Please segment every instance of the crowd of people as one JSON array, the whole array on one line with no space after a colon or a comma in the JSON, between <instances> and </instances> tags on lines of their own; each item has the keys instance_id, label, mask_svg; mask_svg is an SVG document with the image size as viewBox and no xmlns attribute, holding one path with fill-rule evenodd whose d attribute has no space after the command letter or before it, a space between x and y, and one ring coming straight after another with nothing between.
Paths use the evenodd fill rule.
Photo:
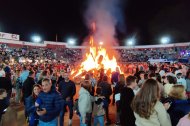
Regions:
<instances>
[{"instance_id":1,"label":"crowd of people","mask_svg":"<svg viewBox=\"0 0 190 126\"><path fill-rule=\"evenodd\" d=\"M10 102L14 102L14 106L24 105L24 113L28 126L63 126L65 121L64 118L67 111L69 115L68 125L71 126L74 113L76 113L81 123L77 125L84 126L99 125L101 126L114 124L120 126L190 126L190 68L189 64L179 63L168 64L166 63L157 63L151 64L140 60L130 63L123 63L120 65L122 72L121 74L118 68L109 76L105 74L104 67L97 71L99 72L96 77L93 72L86 71L84 78L82 77L79 84L79 92L76 91L78 85L75 80L71 75L71 69L74 68L73 64L67 64L71 62L75 62L71 57L79 57L83 51L79 50L73 51L75 50L65 49L63 57L71 58L68 62L36 62L14 62L10 59L15 59L22 57L26 59L35 60L39 58L40 60L51 57L57 61L56 57L51 49L26 48L14 49L3 47L1 49L0 80L0 121L1 126L8 125L4 123L5 115L10 107L11 106ZM111 121L110 112L110 106L111 104L115 106L115 119ZM149 58L148 52L150 51L155 53L159 50L149 51L145 54L143 50L135 53ZM122 52L128 55L124 49ZM158 58L159 52L156 57L152 56L154 58Z\"/></svg>"},{"instance_id":2,"label":"crowd of people","mask_svg":"<svg viewBox=\"0 0 190 126\"><path fill-rule=\"evenodd\" d=\"M121 62L146 62L150 59L166 59L176 61L178 61L178 59L185 58L189 59L188 58L189 56L190 48L187 46L183 47L169 47L155 48L133 49L117 49L117 53L118 52L120 57L119 58L118 60Z\"/></svg>"},{"instance_id":3,"label":"crowd of people","mask_svg":"<svg viewBox=\"0 0 190 126\"><path fill-rule=\"evenodd\" d=\"M9 47L9 46L5 44L1 44L0 49L1 58L4 62L4 60L9 60L13 59L18 62L24 62L28 61L31 62L35 62L36 60L40 62L42 60L47 60L45 61L57 59L59 60L63 60L72 63L74 63L82 59L82 50L80 49L61 48L40 48L28 46L20 47Z\"/></svg>"},{"instance_id":4,"label":"crowd of people","mask_svg":"<svg viewBox=\"0 0 190 126\"><path fill-rule=\"evenodd\" d=\"M73 64L83 59L83 53L86 52L82 49L72 48L50 48L41 48L26 46L19 48L21 47L9 47L9 46L5 44L1 44L0 49L1 59L5 60L9 60L12 58L18 61L20 57L27 60L42 60L40 59L47 60L52 60L54 59L59 60L63 60ZM150 59L166 59L169 61L179 61L179 59L185 59L189 60L190 51L190 47L188 46L181 46L176 47L168 47L152 48L132 49L115 49L118 54L117 61L122 63L131 62L146 62Z\"/></svg>"},{"instance_id":5,"label":"crowd of people","mask_svg":"<svg viewBox=\"0 0 190 126\"><path fill-rule=\"evenodd\" d=\"M109 106L111 103L116 106L115 115L116 113L115 124L117 125L126 126L128 125L133 126L153 126L151 125L160 126L185 126L184 123L190 125L188 117L188 113L190 112L190 89L190 73L189 66L177 63L172 65L164 64L156 64L152 65L147 63L138 64L135 71L131 73L120 74L117 68L115 72L113 72L111 77L107 76L102 68L97 79L93 75L93 73L86 73L85 78L80 82L81 87L79 91L80 92L76 92L76 83L70 78L70 74L68 69L69 65L63 65L62 67L58 67L51 64L46 64L44 67L36 65L26 64L22 66L17 65L15 68L7 63L0 66L0 86L1 118L9 105L9 101L13 93L15 94L14 101L15 99L15 105L19 105L23 103L25 107L25 116L28 120L29 126L55 126L57 125L64 126L64 115L67 110L69 113L69 125L72 125L73 111L76 111L79 117L81 126L89 126L93 122L94 126L98 124L102 126L105 124L108 125L112 124L109 114ZM77 93L79 94L78 100L75 101L74 97ZM112 94L114 98L110 98Z\"/></svg>"}]
</instances>

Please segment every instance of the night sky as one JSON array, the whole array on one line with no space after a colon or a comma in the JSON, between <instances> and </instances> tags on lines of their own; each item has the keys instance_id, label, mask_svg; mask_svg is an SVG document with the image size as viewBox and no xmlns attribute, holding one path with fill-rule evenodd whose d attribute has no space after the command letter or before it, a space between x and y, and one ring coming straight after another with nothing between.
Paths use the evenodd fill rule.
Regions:
<instances>
[{"instance_id":1,"label":"night sky","mask_svg":"<svg viewBox=\"0 0 190 126\"><path fill-rule=\"evenodd\" d=\"M89 33L89 29L86 27L84 19L84 13L86 9L87 0L55 0L51 1L45 0L5 0L0 2L0 31L3 32L18 34L21 36L21 40L27 41L31 41L31 35L38 34L43 37L44 40L55 41L56 35L57 33L58 37L58 41L66 41L68 37L73 37L78 38L79 45ZM173 42L186 42L190 41L190 0L123 0L123 20L125 24L124 32L117 31L117 37L121 45L123 45L124 40L128 37L136 35L138 45L151 44L159 44L159 37L166 35L171 36Z\"/></svg>"}]
</instances>

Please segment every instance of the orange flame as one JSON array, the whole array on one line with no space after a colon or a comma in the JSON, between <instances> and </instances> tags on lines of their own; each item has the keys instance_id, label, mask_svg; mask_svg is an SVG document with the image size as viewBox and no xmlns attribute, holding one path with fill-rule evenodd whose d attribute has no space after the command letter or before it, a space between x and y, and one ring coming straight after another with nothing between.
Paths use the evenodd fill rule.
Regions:
<instances>
[{"instance_id":1,"label":"orange flame","mask_svg":"<svg viewBox=\"0 0 190 126\"><path fill-rule=\"evenodd\" d=\"M90 48L88 53L86 53L86 55L85 59L81 64L79 67L79 69L73 70L71 71L71 75L75 75L73 76L76 77L80 75L84 72L93 71L94 73L94 70L98 70L102 68L104 69L105 73L110 72L108 71L112 72L115 71L117 67L119 68L119 72L122 73L120 67L117 63L115 56L114 56L110 59L106 50L106 49L100 46L98 47L99 46L94 46L94 40L92 36L90 38Z\"/></svg>"}]
</instances>

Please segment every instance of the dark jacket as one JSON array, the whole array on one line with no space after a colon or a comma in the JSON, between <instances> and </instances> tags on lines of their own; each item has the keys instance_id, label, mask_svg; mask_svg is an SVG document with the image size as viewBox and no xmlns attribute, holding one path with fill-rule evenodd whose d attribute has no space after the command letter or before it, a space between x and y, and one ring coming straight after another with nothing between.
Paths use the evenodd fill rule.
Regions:
<instances>
[{"instance_id":1,"label":"dark jacket","mask_svg":"<svg viewBox=\"0 0 190 126\"><path fill-rule=\"evenodd\" d=\"M99 84L99 88L100 86L102 90L101 95L102 96L103 96L107 99L109 99L112 93L112 91L111 84L110 84L107 82L102 82Z\"/></svg>"},{"instance_id":2,"label":"dark jacket","mask_svg":"<svg viewBox=\"0 0 190 126\"><path fill-rule=\"evenodd\" d=\"M117 72L113 72L111 78L111 83L114 84L114 82L117 83L119 79L118 76L119 78L119 73Z\"/></svg>"},{"instance_id":3,"label":"dark jacket","mask_svg":"<svg viewBox=\"0 0 190 126\"><path fill-rule=\"evenodd\" d=\"M115 87L115 94L121 93L124 87L124 84L120 84L120 82L118 82Z\"/></svg>"},{"instance_id":4,"label":"dark jacket","mask_svg":"<svg viewBox=\"0 0 190 126\"><path fill-rule=\"evenodd\" d=\"M121 84L120 82L118 82L115 87L114 95L119 94L120 93L120 95L124 87L124 84ZM117 112L120 112L120 100L119 101L116 101ZM115 96L114 96L115 97Z\"/></svg>"},{"instance_id":5,"label":"dark jacket","mask_svg":"<svg viewBox=\"0 0 190 126\"><path fill-rule=\"evenodd\" d=\"M33 86L35 83L34 79L30 77L28 77L25 81L23 85L23 90L22 88L23 92L23 97L26 98L30 96L32 94Z\"/></svg>"},{"instance_id":6,"label":"dark jacket","mask_svg":"<svg viewBox=\"0 0 190 126\"><path fill-rule=\"evenodd\" d=\"M133 90L131 88L125 87L124 87L121 93L120 100L120 110L121 108L120 120L121 126L135 126L135 117L132 109L131 106L132 101L135 95L134 94Z\"/></svg>"},{"instance_id":7,"label":"dark jacket","mask_svg":"<svg viewBox=\"0 0 190 126\"><path fill-rule=\"evenodd\" d=\"M37 126L38 122L38 120L39 116L37 115L36 110L35 104L36 98L34 98L31 96L30 96L26 98L25 101L25 106L27 114L29 117L29 126Z\"/></svg>"},{"instance_id":8,"label":"dark jacket","mask_svg":"<svg viewBox=\"0 0 190 126\"><path fill-rule=\"evenodd\" d=\"M0 77L0 89L4 89L8 92L10 90L12 90L12 85L11 80L5 77Z\"/></svg>"},{"instance_id":9,"label":"dark jacket","mask_svg":"<svg viewBox=\"0 0 190 126\"><path fill-rule=\"evenodd\" d=\"M51 91L47 93L43 92L42 92L38 95L38 99L41 101L40 108L45 108L47 112L45 115L39 116L39 120L43 121L44 122L49 122L53 120L57 117L58 117L63 106L62 103L63 103L62 100L61 95L56 91L52 89Z\"/></svg>"},{"instance_id":10,"label":"dark jacket","mask_svg":"<svg viewBox=\"0 0 190 126\"><path fill-rule=\"evenodd\" d=\"M35 99L31 96L30 96L26 98L26 102L25 107L26 107L26 111L28 114L33 113L37 112L36 111L35 104L36 99Z\"/></svg>"},{"instance_id":11,"label":"dark jacket","mask_svg":"<svg viewBox=\"0 0 190 126\"><path fill-rule=\"evenodd\" d=\"M172 125L172 126L176 126L178 122L180 119L181 118L190 112L190 100L172 100L172 103L168 111L169 114L171 119Z\"/></svg>"},{"instance_id":12,"label":"dark jacket","mask_svg":"<svg viewBox=\"0 0 190 126\"><path fill-rule=\"evenodd\" d=\"M60 82L66 80L61 76L59 76L57 82L57 83L59 86Z\"/></svg>"},{"instance_id":13,"label":"dark jacket","mask_svg":"<svg viewBox=\"0 0 190 126\"><path fill-rule=\"evenodd\" d=\"M66 82L63 80L59 83L58 87L58 91L60 92L63 99L66 100L67 97L70 97L72 101L74 95L76 94L76 87L74 82L70 80L68 81L70 82Z\"/></svg>"},{"instance_id":14,"label":"dark jacket","mask_svg":"<svg viewBox=\"0 0 190 126\"><path fill-rule=\"evenodd\" d=\"M6 98L5 98L1 100L0 101L0 122L1 120L2 114L4 114L6 112L4 111L8 106L9 105Z\"/></svg>"}]
</instances>

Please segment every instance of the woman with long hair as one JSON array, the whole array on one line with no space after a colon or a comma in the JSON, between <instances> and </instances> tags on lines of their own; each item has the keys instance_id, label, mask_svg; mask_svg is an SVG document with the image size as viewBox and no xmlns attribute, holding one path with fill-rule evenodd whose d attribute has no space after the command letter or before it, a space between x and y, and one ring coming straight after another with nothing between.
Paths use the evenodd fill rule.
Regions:
<instances>
[{"instance_id":1,"label":"woman with long hair","mask_svg":"<svg viewBox=\"0 0 190 126\"><path fill-rule=\"evenodd\" d=\"M167 103L164 105L159 101L160 97L160 93L159 86L157 81L153 79L148 79L143 85L141 89L138 93L134 98L132 104L132 109L133 109L136 120L135 124L138 126L171 126L171 122L169 116L165 110L169 108L169 104Z\"/></svg>"},{"instance_id":2,"label":"woman with long hair","mask_svg":"<svg viewBox=\"0 0 190 126\"><path fill-rule=\"evenodd\" d=\"M36 100L38 96L41 91L41 85L37 84L36 83L33 87L32 95L27 98L26 99L26 103L25 105L27 114L29 118L29 126L37 126L38 124L38 116L36 112L35 103Z\"/></svg>"}]
</instances>

